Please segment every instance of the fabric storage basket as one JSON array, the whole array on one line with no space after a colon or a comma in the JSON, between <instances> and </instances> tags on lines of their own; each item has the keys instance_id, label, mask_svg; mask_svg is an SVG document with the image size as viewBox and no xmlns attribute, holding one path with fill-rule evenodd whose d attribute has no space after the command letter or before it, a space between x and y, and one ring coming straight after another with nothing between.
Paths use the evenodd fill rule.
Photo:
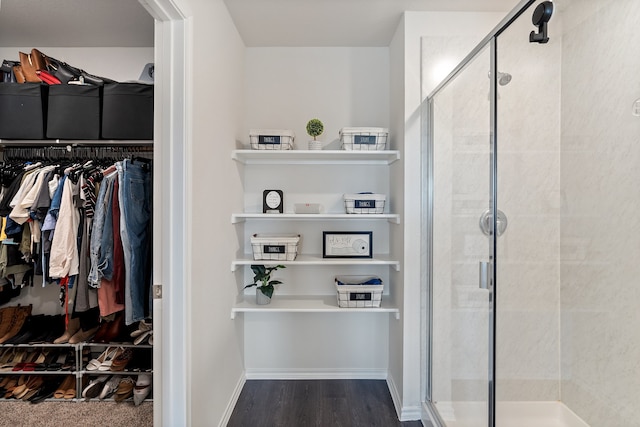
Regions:
<instances>
[{"instance_id":1,"label":"fabric storage basket","mask_svg":"<svg viewBox=\"0 0 640 427\"><path fill-rule=\"evenodd\" d=\"M341 142L343 150L359 150L363 151L370 150L384 150L388 139L388 129L383 128L350 127L352 128L342 128L339 132Z\"/></svg>"},{"instance_id":2,"label":"fabric storage basket","mask_svg":"<svg viewBox=\"0 0 640 427\"><path fill-rule=\"evenodd\" d=\"M102 125L102 139L109 139L153 140L154 114L154 86L150 84L132 83L117 83L104 85Z\"/></svg>"},{"instance_id":3,"label":"fabric storage basket","mask_svg":"<svg viewBox=\"0 0 640 427\"><path fill-rule=\"evenodd\" d=\"M384 288L382 281L377 276L336 276L335 283L337 294L337 298L338 306L342 308L353 308L380 307L382 295Z\"/></svg>"},{"instance_id":4,"label":"fabric storage basket","mask_svg":"<svg viewBox=\"0 0 640 427\"><path fill-rule=\"evenodd\" d=\"M46 113L46 97L48 86L37 83L27 83L21 84L8 82L6 83L0 83L0 138L7 139L43 139L45 135Z\"/></svg>"},{"instance_id":5,"label":"fabric storage basket","mask_svg":"<svg viewBox=\"0 0 640 427\"><path fill-rule=\"evenodd\" d=\"M101 87L89 85L58 84L49 86L46 134L48 138L63 139L100 139Z\"/></svg>"},{"instance_id":6,"label":"fabric storage basket","mask_svg":"<svg viewBox=\"0 0 640 427\"><path fill-rule=\"evenodd\" d=\"M280 235L254 234L251 238L251 242L254 260L287 261L292 261L297 257L298 245L300 239L300 235Z\"/></svg>"},{"instance_id":7,"label":"fabric storage basket","mask_svg":"<svg viewBox=\"0 0 640 427\"><path fill-rule=\"evenodd\" d=\"M250 145L252 149L263 150L289 150L293 148L295 137L294 132L290 130L272 129L250 129Z\"/></svg>"},{"instance_id":8,"label":"fabric storage basket","mask_svg":"<svg viewBox=\"0 0 640 427\"><path fill-rule=\"evenodd\" d=\"M384 211L386 195L382 194L366 193L359 193L355 194L344 194L344 201L345 209L347 214L382 214Z\"/></svg>"}]
</instances>

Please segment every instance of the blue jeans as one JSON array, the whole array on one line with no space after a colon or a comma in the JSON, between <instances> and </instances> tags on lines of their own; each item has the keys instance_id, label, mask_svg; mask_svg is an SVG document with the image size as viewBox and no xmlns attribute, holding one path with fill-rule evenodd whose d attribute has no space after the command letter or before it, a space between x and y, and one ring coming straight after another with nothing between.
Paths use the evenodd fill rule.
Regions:
<instances>
[{"instance_id":1,"label":"blue jeans","mask_svg":"<svg viewBox=\"0 0 640 427\"><path fill-rule=\"evenodd\" d=\"M145 305L148 300L150 285L150 255L152 191L151 170L145 166L127 159L117 163L119 183L119 197L121 213L121 234L125 263L125 323L129 325L145 318Z\"/></svg>"},{"instance_id":2,"label":"blue jeans","mask_svg":"<svg viewBox=\"0 0 640 427\"><path fill-rule=\"evenodd\" d=\"M90 245L90 256L91 264L90 271L88 276L89 284L96 288L100 287L100 281L103 276L108 280L111 280L110 269L113 263L113 235L111 205L113 186L114 181L118 177L109 175L103 179L96 201ZM104 241L109 238L109 242Z\"/></svg>"}]
</instances>

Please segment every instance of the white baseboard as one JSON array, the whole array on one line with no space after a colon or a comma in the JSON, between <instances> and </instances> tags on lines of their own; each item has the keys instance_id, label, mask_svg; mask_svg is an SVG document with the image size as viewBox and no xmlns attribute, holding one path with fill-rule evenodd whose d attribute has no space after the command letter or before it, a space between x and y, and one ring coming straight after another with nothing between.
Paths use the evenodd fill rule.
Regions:
<instances>
[{"instance_id":1,"label":"white baseboard","mask_svg":"<svg viewBox=\"0 0 640 427\"><path fill-rule=\"evenodd\" d=\"M225 410L222 418L218 426L219 427L225 427L228 423L230 419L238 400L244 385L246 381L246 377L245 373L242 373L235 388L228 404Z\"/></svg>"},{"instance_id":2,"label":"white baseboard","mask_svg":"<svg viewBox=\"0 0 640 427\"><path fill-rule=\"evenodd\" d=\"M330 379L373 379L386 380L388 375L388 370L377 370L373 369L369 370L340 370L292 369L272 370L250 369L246 371L246 379L251 380L261 379L280 380L307 380Z\"/></svg>"},{"instance_id":3,"label":"white baseboard","mask_svg":"<svg viewBox=\"0 0 640 427\"><path fill-rule=\"evenodd\" d=\"M398 418L401 421L409 421L420 420L422 416L422 410L420 406L403 406L402 399L395 383L392 376L390 374L387 379L387 383Z\"/></svg>"}]
</instances>

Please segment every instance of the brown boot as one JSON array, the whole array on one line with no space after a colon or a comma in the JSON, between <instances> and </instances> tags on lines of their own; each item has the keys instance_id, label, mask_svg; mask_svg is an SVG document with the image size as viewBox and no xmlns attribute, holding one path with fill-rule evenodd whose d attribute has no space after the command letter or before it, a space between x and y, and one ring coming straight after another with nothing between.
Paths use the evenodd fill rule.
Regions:
<instances>
[{"instance_id":1,"label":"brown boot","mask_svg":"<svg viewBox=\"0 0 640 427\"><path fill-rule=\"evenodd\" d=\"M16 311L17 307L11 306L12 307L7 307L0 309L0 337L4 336L9 330L11 326L12 321Z\"/></svg>"},{"instance_id":2,"label":"brown boot","mask_svg":"<svg viewBox=\"0 0 640 427\"><path fill-rule=\"evenodd\" d=\"M80 329L80 320L77 316L76 318L70 318L66 329L63 335L53 341L54 344L59 344L68 343L69 339Z\"/></svg>"},{"instance_id":3,"label":"brown boot","mask_svg":"<svg viewBox=\"0 0 640 427\"><path fill-rule=\"evenodd\" d=\"M32 304L27 306L17 306L9 329L0 339L0 344L15 336L21 329L26 320L31 313L32 309Z\"/></svg>"}]
</instances>

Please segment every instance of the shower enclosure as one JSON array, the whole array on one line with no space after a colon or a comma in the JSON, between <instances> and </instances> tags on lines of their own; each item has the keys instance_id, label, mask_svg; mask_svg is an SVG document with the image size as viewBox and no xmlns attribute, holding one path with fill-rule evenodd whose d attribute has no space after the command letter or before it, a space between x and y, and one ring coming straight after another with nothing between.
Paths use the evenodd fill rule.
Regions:
<instances>
[{"instance_id":1,"label":"shower enclosure","mask_svg":"<svg viewBox=\"0 0 640 427\"><path fill-rule=\"evenodd\" d=\"M639 0L558 0L551 2L524 0L503 20L424 101L426 215L425 228L428 236L425 328L429 337L425 360L425 415L435 426L460 427L640 427L640 44L637 37L640 14Z\"/></svg>"}]
</instances>

